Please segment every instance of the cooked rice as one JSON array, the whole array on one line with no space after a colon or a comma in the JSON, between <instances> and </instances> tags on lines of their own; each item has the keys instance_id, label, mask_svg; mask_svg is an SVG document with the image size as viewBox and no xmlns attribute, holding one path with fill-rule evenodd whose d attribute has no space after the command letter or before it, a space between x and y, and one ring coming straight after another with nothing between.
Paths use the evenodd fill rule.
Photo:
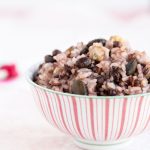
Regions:
<instances>
[{"instance_id":1,"label":"cooked rice","mask_svg":"<svg viewBox=\"0 0 150 150\"><path fill-rule=\"evenodd\" d=\"M60 52L53 56L54 55L48 55L47 60L41 65L37 71L36 75L34 76L34 80L37 84L50 89L63 92L72 93L73 90L79 92L74 94L93 95L104 96L127 95L138 94L145 93L150 91L150 60L147 56L145 52L135 51L131 49L129 45L125 40L118 36L113 36L108 40L102 39L98 39L91 41L87 44L79 43L78 42L76 46L72 46L64 52ZM78 90L74 89L72 90L71 87L78 87ZM72 84L77 84L76 86L72 86ZM72 82L74 81L81 81L79 82Z\"/></svg>"}]
</instances>

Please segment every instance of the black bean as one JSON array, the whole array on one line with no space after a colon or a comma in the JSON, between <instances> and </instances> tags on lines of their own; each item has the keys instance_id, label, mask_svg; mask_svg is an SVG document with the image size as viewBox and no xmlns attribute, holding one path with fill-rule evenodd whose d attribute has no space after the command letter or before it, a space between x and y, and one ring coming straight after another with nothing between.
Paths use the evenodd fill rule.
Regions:
<instances>
[{"instance_id":1,"label":"black bean","mask_svg":"<svg viewBox=\"0 0 150 150\"><path fill-rule=\"evenodd\" d=\"M135 58L134 60L130 60L126 66L126 72L128 76L131 75L133 75L135 73L137 66L137 60Z\"/></svg>"},{"instance_id":2,"label":"black bean","mask_svg":"<svg viewBox=\"0 0 150 150\"><path fill-rule=\"evenodd\" d=\"M88 53L89 49L89 47L93 45L93 43L102 43L103 46L105 46L107 41L104 39L95 39L91 41L84 47L86 48L83 48L80 54L81 56L81 54L85 54Z\"/></svg>"},{"instance_id":3,"label":"black bean","mask_svg":"<svg viewBox=\"0 0 150 150\"><path fill-rule=\"evenodd\" d=\"M87 44L87 47L89 47L93 45L93 43L102 43L103 46L105 46L107 41L104 39L95 39L91 41Z\"/></svg>"},{"instance_id":4,"label":"black bean","mask_svg":"<svg viewBox=\"0 0 150 150\"><path fill-rule=\"evenodd\" d=\"M89 67L91 63L91 59L90 59L87 57L82 57L84 58L80 58L76 63L76 66L79 68L88 68Z\"/></svg>"},{"instance_id":5,"label":"black bean","mask_svg":"<svg viewBox=\"0 0 150 150\"><path fill-rule=\"evenodd\" d=\"M140 82L137 78L134 82L134 86L140 86Z\"/></svg>"},{"instance_id":6,"label":"black bean","mask_svg":"<svg viewBox=\"0 0 150 150\"><path fill-rule=\"evenodd\" d=\"M53 58L54 57L50 55L46 55L45 58L45 63L47 63L51 62L52 63L57 61Z\"/></svg>"},{"instance_id":7,"label":"black bean","mask_svg":"<svg viewBox=\"0 0 150 150\"><path fill-rule=\"evenodd\" d=\"M57 49L55 49L54 51L53 49L52 56L56 56L56 55L61 53L61 51Z\"/></svg>"},{"instance_id":8,"label":"black bean","mask_svg":"<svg viewBox=\"0 0 150 150\"><path fill-rule=\"evenodd\" d=\"M74 80L71 86L71 93L75 94L84 95L88 95L88 90L86 85L80 80Z\"/></svg>"},{"instance_id":9,"label":"black bean","mask_svg":"<svg viewBox=\"0 0 150 150\"><path fill-rule=\"evenodd\" d=\"M90 68L93 72L97 72L98 67L94 64L96 63L91 63Z\"/></svg>"},{"instance_id":10,"label":"black bean","mask_svg":"<svg viewBox=\"0 0 150 150\"><path fill-rule=\"evenodd\" d=\"M85 49L84 47L80 53L80 55L88 53L88 51L89 51L87 46L85 46Z\"/></svg>"},{"instance_id":11,"label":"black bean","mask_svg":"<svg viewBox=\"0 0 150 150\"><path fill-rule=\"evenodd\" d=\"M63 92L65 93L69 93L69 89L67 89L63 88Z\"/></svg>"},{"instance_id":12,"label":"black bean","mask_svg":"<svg viewBox=\"0 0 150 150\"><path fill-rule=\"evenodd\" d=\"M150 77L148 80L148 84L150 84Z\"/></svg>"},{"instance_id":13,"label":"black bean","mask_svg":"<svg viewBox=\"0 0 150 150\"><path fill-rule=\"evenodd\" d=\"M120 47L120 42L118 41L114 41L113 44L113 48Z\"/></svg>"},{"instance_id":14,"label":"black bean","mask_svg":"<svg viewBox=\"0 0 150 150\"><path fill-rule=\"evenodd\" d=\"M64 77L65 75L68 79L72 73L71 70L72 68L70 66L66 65L64 65Z\"/></svg>"},{"instance_id":15,"label":"black bean","mask_svg":"<svg viewBox=\"0 0 150 150\"><path fill-rule=\"evenodd\" d=\"M128 86L133 86L131 87L138 86L142 86L140 85L141 83L138 79L134 79L133 76L129 76L128 80L126 82Z\"/></svg>"},{"instance_id":16,"label":"black bean","mask_svg":"<svg viewBox=\"0 0 150 150\"><path fill-rule=\"evenodd\" d=\"M105 76L101 75L97 77L97 83L98 85L102 85L103 84L105 80Z\"/></svg>"},{"instance_id":17,"label":"black bean","mask_svg":"<svg viewBox=\"0 0 150 150\"><path fill-rule=\"evenodd\" d=\"M122 75L120 73L120 68L116 67L112 67L110 73L110 75L112 75L115 83L118 84L120 83L122 79Z\"/></svg>"},{"instance_id":18,"label":"black bean","mask_svg":"<svg viewBox=\"0 0 150 150\"><path fill-rule=\"evenodd\" d=\"M101 75L97 77L97 83L96 88L96 92L100 94L98 95L102 95L99 93L101 93L101 89L103 84L105 80L105 76L103 75Z\"/></svg>"}]
</instances>

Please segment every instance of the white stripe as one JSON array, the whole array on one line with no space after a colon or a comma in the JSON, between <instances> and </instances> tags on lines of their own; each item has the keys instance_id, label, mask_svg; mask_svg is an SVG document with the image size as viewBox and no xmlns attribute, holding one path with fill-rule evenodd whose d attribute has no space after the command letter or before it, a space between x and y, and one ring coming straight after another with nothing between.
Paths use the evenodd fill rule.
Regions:
<instances>
[{"instance_id":1,"label":"white stripe","mask_svg":"<svg viewBox=\"0 0 150 150\"><path fill-rule=\"evenodd\" d=\"M65 109L66 111L65 106L66 106L65 103L64 97L62 95L58 95L59 97L62 109L62 110L64 121L69 132L71 133L70 125L69 124L66 112Z\"/></svg>"},{"instance_id":2,"label":"white stripe","mask_svg":"<svg viewBox=\"0 0 150 150\"><path fill-rule=\"evenodd\" d=\"M135 98L132 98L131 102L132 100L132 102L130 106L131 108L130 107L131 110L130 111L128 123L128 127L126 132L126 136L129 136L133 128L136 117L135 116L137 111L138 103L139 98L138 100L135 96Z\"/></svg>"},{"instance_id":3,"label":"white stripe","mask_svg":"<svg viewBox=\"0 0 150 150\"><path fill-rule=\"evenodd\" d=\"M129 98L127 99L126 110L125 114L126 113L124 124L124 127L120 138L125 138L126 137L131 124L129 124L129 121L131 123L130 117L131 115L131 110L132 112L131 107L131 105L133 101L133 98Z\"/></svg>"},{"instance_id":4,"label":"white stripe","mask_svg":"<svg viewBox=\"0 0 150 150\"><path fill-rule=\"evenodd\" d=\"M96 108L97 107L96 104L97 99L92 99L93 103L93 108L94 122L94 129L96 140L97 142L98 136L97 123L97 117L98 119L97 115L98 115L96 111L97 111Z\"/></svg>"},{"instance_id":5,"label":"white stripe","mask_svg":"<svg viewBox=\"0 0 150 150\"><path fill-rule=\"evenodd\" d=\"M34 100L37 106L40 111L41 114L41 106L40 108L38 97L36 92L36 88L34 86L30 89L32 90ZM42 111L42 113L43 113L43 112Z\"/></svg>"},{"instance_id":6,"label":"white stripe","mask_svg":"<svg viewBox=\"0 0 150 150\"><path fill-rule=\"evenodd\" d=\"M51 118L51 115L49 114L49 110L46 97L44 91L44 90L39 91L41 92L42 100L45 112L46 116L46 117L49 123L50 122L54 127L54 124Z\"/></svg>"},{"instance_id":7,"label":"white stripe","mask_svg":"<svg viewBox=\"0 0 150 150\"><path fill-rule=\"evenodd\" d=\"M136 133L140 131L141 131L141 123L145 117L146 116L143 116L145 109L144 109L146 101L147 101L148 96L144 96L143 98L143 102L141 108L139 118L139 120L137 124L136 128L134 132L134 135L138 134Z\"/></svg>"},{"instance_id":8,"label":"white stripe","mask_svg":"<svg viewBox=\"0 0 150 150\"><path fill-rule=\"evenodd\" d=\"M58 119L57 121L57 117L56 117L54 108L53 104L53 100L55 100L52 96L52 94L47 92L47 94L51 108L51 111L54 119L56 123L60 130L62 130L61 124L60 126Z\"/></svg>"},{"instance_id":9,"label":"white stripe","mask_svg":"<svg viewBox=\"0 0 150 150\"><path fill-rule=\"evenodd\" d=\"M146 106L146 110L147 110L144 116L145 116L144 122L143 125L143 129L141 130L143 130L149 118L150 114L150 98L149 96L148 101L149 102ZM147 131L150 127L150 120L147 127L147 129L146 127L144 131Z\"/></svg>"},{"instance_id":10,"label":"white stripe","mask_svg":"<svg viewBox=\"0 0 150 150\"><path fill-rule=\"evenodd\" d=\"M144 127L146 122L148 118L148 116L150 116L150 114L148 115L147 113L149 108L150 108L150 102L149 98L150 98L148 95L147 98L144 102L143 110L144 108L143 116L141 124L140 128L139 126L140 129L139 129L137 134L141 132L143 130L143 126Z\"/></svg>"},{"instance_id":11,"label":"white stripe","mask_svg":"<svg viewBox=\"0 0 150 150\"><path fill-rule=\"evenodd\" d=\"M88 127L88 131L90 136L89 140L92 140L93 139L92 130L91 122L90 111L90 101L87 97L86 99L86 103L87 111L87 119Z\"/></svg>"},{"instance_id":12,"label":"white stripe","mask_svg":"<svg viewBox=\"0 0 150 150\"><path fill-rule=\"evenodd\" d=\"M120 106L118 109L119 109L118 112L119 112L118 116L119 114L118 119L117 132L116 131L115 139L117 139L120 131L122 118L122 113L124 101L124 98L123 98L119 100Z\"/></svg>"},{"instance_id":13,"label":"white stripe","mask_svg":"<svg viewBox=\"0 0 150 150\"><path fill-rule=\"evenodd\" d=\"M42 110L45 118L48 122L47 116L44 105L43 100L42 94L40 89L37 88L38 93L40 98L39 101L40 99L41 106L43 110Z\"/></svg>"},{"instance_id":14,"label":"white stripe","mask_svg":"<svg viewBox=\"0 0 150 150\"><path fill-rule=\"evenodd\" d=\"M85 133L84 132L82 123L81 118L82 120L81 116L81 112L80 103L80 99L76 97L75 99L76 99L77 112L78 112L77 116L78 116L79 127L81 132L84 138ZM83 107L83 106L82 105L82 107ZM82 137L81 136L81 138L82 138Z\"/></svg>"},{"instance_id":15,"label":"white stripe","mask_svg":"<svg viewBox=\"0 0 150 150\"><path fill-rule=\"evenodd\" d=\"M63 97L64 105L66 106L66 110L65 115L68 121L67 123L66 123L68 128L72 134L73 136L77 136L77 135L73 127L72 120L71 122L72 114L70 114L69 103L69 99L68 101L67 96L61 96Z\"/></svg>"},{"instance_id":16,"label":"white stripe","mask_svg":"<svg viewBox=\"0 0 150 150\"><path fill-rule=\"evenodd\" d=\"M120 107L121 105L120 104L122 100L123 99L115 99L116 104L115 102L114 116L114 120L113 125L112 135L111 139L114 140L115 139L115 135L118 135L116 134L118 130L117 129L119 126L118 121L119 123L119 116L118 115L120 111ZM120 105L120 106L119 107L119 105Z\"/></svg>"},{"instance_id":17,"label":"white stripe","mask_svg":"<svg viewBox=\"0 0 150 150\"><path fill-rule=\"evenodd\" d=\"M103 137L102 136L103 131L102 130L102 120L103 122L102 118L103 114L102 113L102 106L103 108L102 104L103 100L102 99L97 101L98 115L98 136L97 136L99 141L102 141Z\"/></svg>"},{"instance_id":18,"label":"white stripe","mask_svg":"<svg viewBox=\"0 0 150 150\"><path fill-rule=\"evenodd\" d=\"M109 114L108 123L108 133L107 140L110 140L111 138L112 122L113 122L113 108L114 98L110 99L109 100L109 111L108 116Z\"/></svg>"},{"instance_id":19,"label":"white stripe","mask_svg":"<svg viewBox=\"0 0 150 150\"><path fill-rule=\"evenodd\" d=\"M134 128L136 121L138 113L139 104L141 99L141 97L139 97L135 100L136 102L136 104L134 105L136 109L135 108L135 112L134 115L132 119L133 119L132 124L131 130L130 131L128 135L128 136L132 133L131 137L134 133L133 131L133 133L131 132L135 129Z\"/></svg>"},{"instance_id":20,"label":"white stripe","mask_svg":"<svg viewBox=\"0 0 150 150\"><path fill-rule=\"evenodd\" d=\"M79 125L81 132L84 138L85 136L86 138L86 134L84 130L84 124L82 123L82 119L83 119L81 115L81 110L86 108L85 107L83 104L81 109L80 104L80 102L85 100L81 98L76 98L76 102L77 106L78 114Z\"/></svg>"},{"instance_id":21,"label":"white stripe","mask_svg":"<svg viewBox=\"0 0 150 150\"><path fill-rule=\"evenodd\" d=\"M90 135L87 133L89 133L88 130L87 120L86 107L86 99L84 98L80 98L80 101L82 108L80 108L80 112L82 112L82 118L83 122L82 126L83 126L85 133L84 131L86 139L90 139Z\"/></svg>"}]
</instances>

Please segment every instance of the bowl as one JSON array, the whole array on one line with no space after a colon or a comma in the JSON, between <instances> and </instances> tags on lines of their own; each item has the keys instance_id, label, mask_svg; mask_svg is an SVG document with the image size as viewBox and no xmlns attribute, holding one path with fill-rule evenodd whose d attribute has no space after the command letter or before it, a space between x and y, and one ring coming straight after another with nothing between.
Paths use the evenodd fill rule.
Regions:
<instances>
[{"instance_id":1,"label":"bowl","mask_svg":"<svg viewBox=\"0 0 150 150\"><path fill-rule=\"evenodd\" d=\"M34 73L40 64L36 64L30 68L27 74L27 79L31 86L35 101L39 109L47 121L52 125L61 131L70 136L74 139L76 145L82 148L91 150L108 149L116 149L121 147L126 144L134 137L150 129L150 93L140 94L136 95L122 96L85 96L66 93L59 92L55 91L42 87L38 85L32 81L32 77Z\"/></svg>"}]
</instances>

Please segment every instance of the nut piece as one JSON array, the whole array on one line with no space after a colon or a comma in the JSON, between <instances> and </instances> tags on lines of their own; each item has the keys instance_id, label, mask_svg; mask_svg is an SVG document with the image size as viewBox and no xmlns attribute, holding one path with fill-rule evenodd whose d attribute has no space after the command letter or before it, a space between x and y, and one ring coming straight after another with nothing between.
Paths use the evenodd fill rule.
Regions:
<instances>
[{"instance_id":1,"label":"nut piece","mask_svg":"<svg viewBox=\"0 0 150 150\"><path fill-rule=\"evenodd\" d=\"M71 53L74 49L74 47L72 46L68 48L65 52L65 54L68 56L66 57L70 57Z\"/></svg>"},{"instance_id":2,"label":"nut piece","mask_svg":"<svg viewBox=\"0 0 150 150\"><path fill-rule=\"evenodd\" d=\"M57 76L57 75L61 74L61 73L63 70L64 69L60 67L56 67L53 72L53 76Z\"/></svg>"},{"instance_id":3,"label":"nut piece","mask_svg":"<svg viewBox=\"0 0 150 150\"><path fill-rule=\"evenodd\" d=\"M111 42L115 42L113 41L123 43L124 41L124 39L119 36L115 35L116 36L111 36L110 39Z\"/></svg>"},{"instance_id":4,"label":"nut piece","mask_svg":"<svg viewBox=\"0 0 150 150\"><path fill-rule=\"evenodd\" d=\"M109 52L110 50L104 47L103 47L101 43L94 43L91 47L90 45L89 52L89 57L94 60L98 61L102 61L102 60L110 58L109 57Z\"/></svg>"},{"instance_id":5,"label":"nut piece","mask_svg":"<svg viewBox=\"0 0 150 150\"><path fill-rule=\"evenodd\" d=\"M79 58L81 59L77 60L76 64L78 68L88 68L90 66L91 62L91 60L87 57L82 57L84 58Z\"/></svg>"}]
</instances>

